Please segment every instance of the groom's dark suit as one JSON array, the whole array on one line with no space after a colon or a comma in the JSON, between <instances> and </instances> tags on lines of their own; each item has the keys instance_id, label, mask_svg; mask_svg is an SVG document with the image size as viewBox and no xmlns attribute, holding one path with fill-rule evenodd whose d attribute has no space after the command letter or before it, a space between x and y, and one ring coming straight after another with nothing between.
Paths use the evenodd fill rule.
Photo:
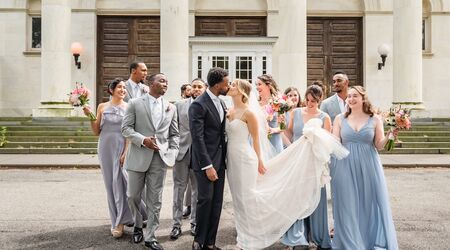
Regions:
<instances>
[{"instance_id":1,"label":"groom's dark suit","mask_svg":"<svg viewBox=\"0 0 450 250\"><path fill-rule=\"evenodd\" d=\"M223 119L221 120L217 109L213 101L206 91L200 96L190 105L189 112L189 121L192 140L192 151L191 166L196 174L198 189L198 198L196 216L197 223L195 241L202 245L215 245L215 241L217 233L222 207L225 172L226 143L225 136L225 122L226 118L225 105L221 100L221 107L223 110ZM216 171L218 176L218 180L211 182L202 168L209 166L212 165Z\"/></svg>"}]
</instances>

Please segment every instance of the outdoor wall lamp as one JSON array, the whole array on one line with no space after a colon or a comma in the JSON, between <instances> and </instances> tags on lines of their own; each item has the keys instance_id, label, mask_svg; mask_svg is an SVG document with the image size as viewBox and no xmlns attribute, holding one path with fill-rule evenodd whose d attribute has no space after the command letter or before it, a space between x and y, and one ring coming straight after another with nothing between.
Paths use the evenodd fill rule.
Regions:
<instances>
[{"instance_id":1,"label":"outdoor wall lamp","mask_svg":"<svg viewBox=\"0 0 450 250\"><path fill-rule=\"evenodd\" d=\"M74 57L75 63L75 64L79 70L81 67L81 62L79 61L79 57L82 51L82 47L81 43L77 42L73 42L71 46L71 51Z\"/></svg>"},{"instance_id":2,"label":"outdoor wall lamp","mask_svg":"<svg viewBox=\"0 0 450 250\"><path fill-rule=\"evenodd\" d=\"M389 55L390 47L386 44L381 44L378 48L378 53L379 53L382 60L382 62L380 63L378 63L378 70L381 70L384 65L385 67L385 63L388 53Z\"/></svg>"}]
</instances>

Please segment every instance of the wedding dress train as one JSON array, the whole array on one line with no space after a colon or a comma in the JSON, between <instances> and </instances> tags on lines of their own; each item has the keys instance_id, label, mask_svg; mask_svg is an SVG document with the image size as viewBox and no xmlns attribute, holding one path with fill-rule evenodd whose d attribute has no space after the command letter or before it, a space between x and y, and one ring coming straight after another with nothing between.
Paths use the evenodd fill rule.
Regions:
<instances>
[{"instance_id":1,"label":"wedding dress train","mask_svg":"<svg viewBox=\"0 0 450 250\"><path fill-rule=\"evenodd\" d=\"M289 228L296 220L304 218L313 213L319 202L321 188L329 179L327 164L332 153L337 159L347 156L348 152L330 133L321 128L322 123L320 119L314 118L306 123L304 129L304 136L277 155L264 163L268 171L263 175L258 175L258 161L257 156L251 144L251 137L246 123L238 118L227 122L226 129L228 137L227 168L227 175L233 202L234 216L237 233L237 247L247 250L254 249L262 249L275 243Z\"/></svg>"}]
</instances>

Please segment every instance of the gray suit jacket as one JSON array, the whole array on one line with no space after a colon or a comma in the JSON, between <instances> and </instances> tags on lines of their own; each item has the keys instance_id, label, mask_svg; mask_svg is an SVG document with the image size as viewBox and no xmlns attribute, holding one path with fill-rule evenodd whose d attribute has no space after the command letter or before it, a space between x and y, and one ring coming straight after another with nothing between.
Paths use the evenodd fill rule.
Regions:
<instances>
[{"instance_id":1,"label":"gray suit jacket","mask_svg":"<svg viewBox=\"0 0 450 250\"><path fill-rule=\"evenodd\" d=\"M192 102L192 98L187 98L189 99L184 99L177 102L175 105L177 109L178 117L178 122L180 137L179 148L179 152L176 160L181 161L185 156L190 147L192 142L189 125L189 117L188 115L189 107ZM190 162L190 156L189 158L188 162L189 160Z\"/></svg>"},{"instance_id":2,"label":"gray suit jacket","mask_svg":"<svg viewBox=\"0 0 450 250\"><path fill-rule=\"evenodd\" d=\"M135 84L131 82L129 78L125 83L125 87L127 91L127 95L124 97L124 101L126 102L130 102L128 101L137 97L133 95L132 84ZM139 83L140 88L141 96L144 96L145 93L147 93L144 89L146 85Z\"/></svg>"},{"instance_id":3,"label":"gray suit jacket","mask_svg":"<svg viewBox=\"0 0 450 250\"><path fill-rule=\"evenodd\" d=\"M177 111L174 105L163 99L163 116L162 120L156 129L153 124L150 108L149 95L147 93L142 97L130 100L122 124L122 135L131 141L126 155L125 164L125 169L140 172L146 172L153 158L154 151L142 145L144 138L150 136L157 136L157 145L160 149L159 154L166 165L173 166L179 149L179 134L177 118Z\"/></svg>"},{"instance_id":4,"label":"gray suit jacket","mask_svg":"<svg viewBox=\"0 0 450 250\"><path fill-rule=\"evenodd\" d=\"M334 95L328 98L321 102L320 109L326 113L330 116L332 122L334 121L335 117L341 113L337 94Z\"/></svg>"}]
</instances>

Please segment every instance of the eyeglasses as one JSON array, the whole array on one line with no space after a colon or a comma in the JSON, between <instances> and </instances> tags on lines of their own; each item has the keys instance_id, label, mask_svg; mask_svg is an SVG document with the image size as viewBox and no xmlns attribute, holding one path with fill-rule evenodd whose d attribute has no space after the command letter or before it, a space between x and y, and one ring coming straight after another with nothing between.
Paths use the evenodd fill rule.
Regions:
<instances>
[{"instance_id":1,"label":"eyeglasses","mask_svg":"<svg viewBox=\"0 0 450 250\"><path fill-rule=\"evenodd\" d=\"M338 79L334 80L333 78L333 82L343 82L345 80L343 79Z\"/></svg>"}]
</instances>

